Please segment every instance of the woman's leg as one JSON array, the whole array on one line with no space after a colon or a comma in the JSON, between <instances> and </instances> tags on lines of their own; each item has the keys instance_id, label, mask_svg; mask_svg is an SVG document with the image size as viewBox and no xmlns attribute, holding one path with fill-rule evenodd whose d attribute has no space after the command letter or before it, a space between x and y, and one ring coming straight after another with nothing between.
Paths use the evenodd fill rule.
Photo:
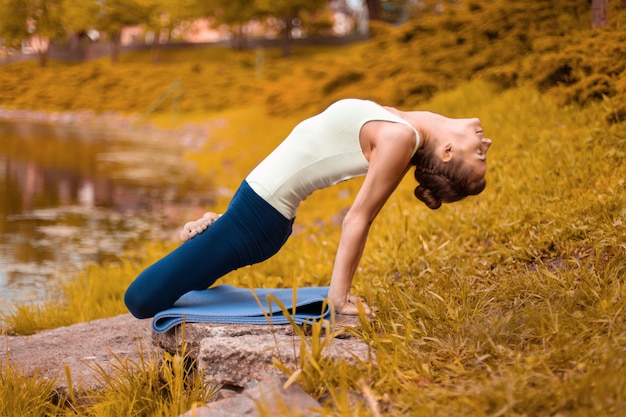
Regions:
<instances>
[{"instance_id":1,"label":"woman's leg","mask_svg":"<svg viewBox=\"0 0 626 417\"><path fill-rule=\"evenodd\" d=\"M225 274L243 266L261 262L276 253L284 244L291 232L292 220L287 220L264 200L251 190L245 181L235 195L227 211L205 231L184 243L172 252L143 271L129 287L125 295L125 301L130 313L139 318L148 318L169 307L182 295L188 291L207 288Z\"/></svg>"}]
</instances>

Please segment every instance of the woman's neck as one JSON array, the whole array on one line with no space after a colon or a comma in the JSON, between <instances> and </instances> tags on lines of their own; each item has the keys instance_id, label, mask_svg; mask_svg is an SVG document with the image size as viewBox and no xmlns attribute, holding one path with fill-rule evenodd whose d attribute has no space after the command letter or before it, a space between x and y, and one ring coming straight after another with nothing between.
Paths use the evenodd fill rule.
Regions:
<instances>
[{"instance_id":1,"label":"woman's neck","mask_svg":"<svg viewBox=\"0 0 626 417\"><path fill-rule=\"evenodd\" d=\"M439 114L427 111L409 111L407 112L399 111L399 116L406 120L417 130L420 135L420 148L427 146L432 146L441 136L441 132L448 120L448 118Z\"/></svg>"}]
</instances>

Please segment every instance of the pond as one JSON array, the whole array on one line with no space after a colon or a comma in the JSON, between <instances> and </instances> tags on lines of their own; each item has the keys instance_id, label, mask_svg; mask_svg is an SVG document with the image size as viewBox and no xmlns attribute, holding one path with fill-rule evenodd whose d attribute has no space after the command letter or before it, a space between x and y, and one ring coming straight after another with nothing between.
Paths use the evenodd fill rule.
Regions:
<instances>
[{"instance_id":1,"label":"pond","mask_svg":"<svg viewBox=\"0 0 626 417\"><path fill-rule=\"evenodd\" d=\"M5 311L19 303L36 302L44 298L55 281L66 278L89 263L101 263L117 260L122 252L149 240L170 239L180 225L188 220L185 216L194 215L209 203L207 185L195 179L193 169L183 162L183 148L174 136L149 130L127 128L114 130L60 125L0 121L0 309Z\"/></svg>"}]
</instances>

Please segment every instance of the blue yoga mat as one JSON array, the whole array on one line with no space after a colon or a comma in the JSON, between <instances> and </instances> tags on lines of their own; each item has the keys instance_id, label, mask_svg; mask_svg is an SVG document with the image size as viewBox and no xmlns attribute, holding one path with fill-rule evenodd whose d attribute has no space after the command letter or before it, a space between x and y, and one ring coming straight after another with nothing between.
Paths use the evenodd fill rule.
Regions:
<instances>
[{"instance_id":1,"label":"blue yoga mat","mask_svg":"<svg viewBox=\"0 0 626 417\"><path fill-rule=\"evenodd\" d=\"M224 284L205 290L191 291L180 297L173 306L156 314L152 322L152 327L155 332L162 333L183 322L192 323L254 324L290 324L275 300L268 299L268 295L272 295L282 302L295 323L300 324L313 319L327 318L330 314L329 306L323 306L324 300L327 296L329 287L308 287L296 289L297 296L294 304L294 289L290 288L283 289L269 288L254 289L254 293L249 288L239 288ZM296 313L291 314L295 303ZM266 318L264 312L271 317Z\"/></svg>"}]
</instances>

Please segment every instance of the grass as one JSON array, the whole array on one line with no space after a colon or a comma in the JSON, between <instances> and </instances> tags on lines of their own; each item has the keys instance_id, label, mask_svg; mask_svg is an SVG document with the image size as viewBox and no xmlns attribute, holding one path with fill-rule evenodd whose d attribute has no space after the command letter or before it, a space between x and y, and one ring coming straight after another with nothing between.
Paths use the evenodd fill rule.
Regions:
<instances>
[{"instance_id":1,"label":"grass","mask_svg":"<svg viewBox=\"0 0 626 417\"><path fill-rule=\"evenodd\" d=\"M377 311L377 319L364 322L357 335L375 351L377 366L320 361L319 370L303 364L294 378L316 396L329 396L336 415L374 415L367 401L357 402L345 392L369 392L383 415L445 416L452 415L620 415L626 411L626 288L623 281L626 274L625 141L619 125L608 125L599 117L601 104L584 108L560 106L550 97L526 87L502 92L478 81L437 96L423 107L454 116L480 115L487 134L495 140L489 155L488 187L482 195L431 212L412 198L413 179L408 175L375 222L354 286ZM339 219L361 183L357 179L316 193L301 206L295 234L277 256L257 266L239 269L221 281L241 286L327 285L340 232ZM291 127L293 121L267 117L255 107L247 111L237 109L218 115L222 122L207 146L215 149L190 156L207 176L219 177L223 186L232 191L246 171ZM56 316L90 319L78 302L70 301L79 295L93 307L104 299L111 303L100 314L123 312L121 293L135 273L171 248L167 245L153 245L144 253L133 254L123 264L92 267L82 279L68 281L62 290L69 301L44 307L37 318L26 308L14 316L15 330L26 333L46 325L20 324L50 320L54 324L63 321ZM307 345L311 358L318 358L320 346ZM272 129L255 129L263 123ZM225 196L216 205L223 209Z\"/></svg>"},{"instance_id":2,"label":"grass","mask_svg":"<svg viewBox=\"0 0 626 417\"><path fill-rule=\"evenodd\" d=\"M27 375L9 364L0 364L2 367L0 373L0 411L0 415L7 416L22 416L29 417L53 415L61 409L55 403L54 395L55 381L51 380L39 379L37 373L33 375Z\"/></svg>"},{"instance_id":3,"label":"grass","mask_svg":"<svg viewBox=\"0 0 626 417\"><path fill-rule=\"evenodd\" d=\"M375 222L353 286L377 312L375 320L365 320L355 333L375 352L376 366L322 360L324 345L307 338L300 347L307 354L296 369L281 368L316 397L328 399L325 414L343 416L589 416L620 416L626 413L626 166L626 139L623 118L605 116L616 109L615 97L565 106L561 89L543 85L542 92L518 79L517 87L504 90L477 78L446 91L437 86L431 99L416 106L455 117L479 116L493 145L489 153L488 187L481 195L431 212L411 196L416 183L408 174ZM172 80L180 77L190 85L206 82L211 88L187 89L179 108L183 121L209 123L211 134L204 149L187 155L210 186L220 190L214 211L222 211L244 175L290 131L294 124L340 94L384 98L391 104L415 100L401 92L408 73L395 74L393 58L382 63L388 77L378 85L372 71L356 81L362 59L374 60L374 50L367 44L334 49L297 50L293 61L279 62L268 52L263 80L255 79L254 53L217 54L218 50L177 52L157 67L146 66L148 55L126 56L118 69L104 62L52 69L40 76L26 65L2 69L6 85L28 91L10 105L27 107L40 102L48 109L73 109L93 103L122 112L141 112ZM343 217L362 181L357 179L315 193L301 206L292 238L277 256L259 265L234 271L220 282L246 287L284 287L328 284ZM69 277L43 306L22 305L5 318L8 333L28 334L44 329L123 313L122 293L136 274L175 246L171 242L156 242L127 255L118 263L88 267L79 277ZM94 405L77 410L79 415L141 414L141 409L172 410L158 390L133 391L133 387L150 387L160 367L157 361L149 366L121 364L115 387L94 398ZM71 411L52 395L46 383L4 364L1 373L0 404L21 404L17 415L61 415ZM394 54L415 35L409 27L374 42L376 48L386 46ZM176 392L187 405L207 399L207 387L181 389L180 372ZM78 79L91 91L106 88L108 95L87 97L72 95ZM168 103L149 120L166 125L170 117ZM65 87L45 81L67 71ZM513 63L489 70L509 76ZM76 102L59 103L59 99L76 96ZM107 409L115 401L128 409ZM32 77L30 87L23 82L21 77ZM275 111L284 103L288 113ZM147 401L137 406L137 397Z\"/></svg>"},{"instance_id":4,"label":"grass","mask_svg":"<svg viewBox=\"0 0 626 417\"><path fill-rule=\"evenodd\" d=\"M117 357L112 371L99 367L98 374L102 388L87 395L88 404L79 407L77 414L96 416L146 415L167 417L181 415L198 404L206 404L216 395L217 387L206 382L200 372L195 371L195 364L190 363L183 345L183 351L176 354L164 353L163 358L157 358L141 356L138 362Z\"/></svg>"},{"instance_id":5,"label":"grass","mask_svg":"<svg viewBox=\"0 0 626 417\"><path fill-rule=\"evenodd\" d=\"M142 355L136 361L116 356L106 369L99 365L95 365L96 377L101 388L85 391L73 385L69 368L66 368L67 392L59 392L56 388L57 380L39 379L37 373L28 376L9 363L4 364L0 373L0 415L9 417L16 416L67 416L72 415L95 416L177 416L191 409L198 404L205 404L215 396L217 387L206 382L201 372L195 371L195 366L186 355L184 345L182 351L176 354L165 353L161 358Z\"/></svg>"}]
</instances>

